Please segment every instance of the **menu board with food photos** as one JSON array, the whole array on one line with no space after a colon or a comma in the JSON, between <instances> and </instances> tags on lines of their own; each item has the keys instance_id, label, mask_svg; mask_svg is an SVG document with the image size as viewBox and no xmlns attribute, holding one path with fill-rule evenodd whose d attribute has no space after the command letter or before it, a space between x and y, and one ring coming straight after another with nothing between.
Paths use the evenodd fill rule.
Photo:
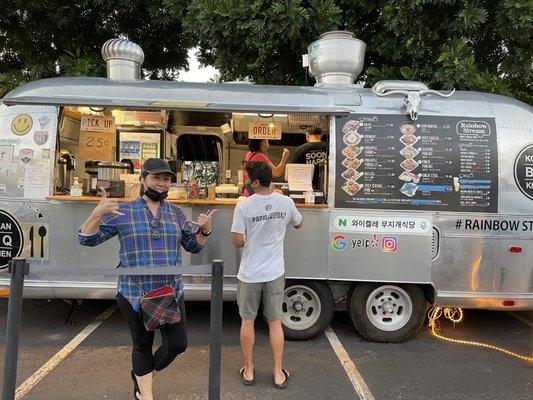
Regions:
<instances>
[{"instance_id":1,"label":"menu board with food photos","mask_svg":"<svg viewBox=\"0 0 533 400\"><path fill-rule=\"evenodd\" d=\"M379 115L357 114L336 117L336 152L335 207L341 208L397 209L432 210L474 212L498 212L498 165L497 144L494 118L421 116L415 121L411 121L405 115Z\"/></svg>"}]
</instances>

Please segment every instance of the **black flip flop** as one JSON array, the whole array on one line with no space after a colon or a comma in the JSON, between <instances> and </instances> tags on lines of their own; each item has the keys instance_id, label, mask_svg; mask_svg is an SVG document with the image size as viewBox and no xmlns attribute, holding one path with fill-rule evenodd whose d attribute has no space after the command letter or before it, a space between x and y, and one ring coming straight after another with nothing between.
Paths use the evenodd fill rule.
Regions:
<instances>
[{"instance_id":1,"label":"black flip flop","mask_svg":"<svg viewBox=\"0 0 533 400\"><path fill-rule=\"evenodd\" d=\"M243 367L242 369L241 367L240 373L241 379L244 385L247 386L251 386L255 385L255 373L253 370L253 377L251 380L247 380L244 376L245 367Z\"/></svg>"},{"instance_id":2,"label":"black flip flop","mask_svg":"<svg viewBox=\"0 0 533 400\"><path fill-rule=\"evenodd\" d=\"M139 400L141 397L141 392L140 392L137 380L133 370L131 372L131 377L133 381L134 387L134 392L133 392L135 400ZM138 394L139 396L136 395Z\"/></svg>"},{"instance_id":3,"label":"black flip flop","mask_svg":"<svg viewBox=\"0 0 533 400\"><path fill-rule=\"evenodd\" d=\"M274 386L278 389L285 389L287 386L289 379L289 374L287 370L282 368L282 371L285 376L285 379L283 383L279 384L278 385L275 381L275 376L273 376L273 380Z\"/></svg>"}]
</instances>

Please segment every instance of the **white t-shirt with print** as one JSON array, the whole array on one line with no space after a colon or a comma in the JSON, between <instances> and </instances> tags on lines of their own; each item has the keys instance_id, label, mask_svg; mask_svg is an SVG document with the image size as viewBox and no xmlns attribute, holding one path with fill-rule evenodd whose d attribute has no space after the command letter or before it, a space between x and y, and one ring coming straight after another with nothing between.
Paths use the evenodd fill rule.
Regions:
<instances>
[{"instance_id":1,"label":"white t-shirt with print","mask_svg":"<svg viewBox=\"0 0 533 400\"><path fill-rule=\"evenodd\" d=\"M252 283L267 282L275 280L285 273L283 244L287 225L297 226L303 218L291 198L278 194L273 193L268 195L255 194L238 203L235 208L231 232L245 235L246 238L241 261L237 278L243 282Z\"/></svg>"}]
</instances>

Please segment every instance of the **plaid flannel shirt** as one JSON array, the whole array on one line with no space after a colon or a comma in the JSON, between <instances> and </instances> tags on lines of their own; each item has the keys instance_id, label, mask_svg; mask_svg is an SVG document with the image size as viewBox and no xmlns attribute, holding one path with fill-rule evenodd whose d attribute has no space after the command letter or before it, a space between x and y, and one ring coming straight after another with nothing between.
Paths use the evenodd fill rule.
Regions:
<instances>
[{"instance_id":1,"label":"plaid flannel shirt","mask_svg":"<svg viewBox=\"0 0 533 400\"><path fill-rule=\"evenodd\" d=\"M119 256L121 268L144 267L142 268L173 266L181 266L182 262L180 245L190 253L197 253L203 248L197 242L195 233L185 232L183 228L187 219L180 207L162 201L158 211L158 224L159 238L152 237L153 228L149 225L155 218L144 199L139 198L131 202L119 204L119 211L126 215L122 216L110 214L103 217L98 231L93 235L87 236L78 231L78 240L81 245L90 246L95 246L117 235L120 243ZM149 291L169 285L175 289L178 301L183 293L183 286L181 275L121 275L118 279L118 292L130 301L134 309L138 311L140 298Z\"/></svg>"}]
</instances>

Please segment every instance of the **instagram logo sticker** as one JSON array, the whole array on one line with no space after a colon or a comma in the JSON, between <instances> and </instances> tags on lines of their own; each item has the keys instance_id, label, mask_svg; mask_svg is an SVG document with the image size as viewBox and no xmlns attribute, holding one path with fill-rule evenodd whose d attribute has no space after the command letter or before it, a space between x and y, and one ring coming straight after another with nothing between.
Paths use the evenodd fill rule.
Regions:
<instances>
[{"instance_id":1,"label":"instagram logo sticker","mask_svg":"<svg viewBox=\"0 0 533 400\"><path fill-rule=\"evenodd\" d=\"M396 252L398 249L398 241L397 237L391 236L389 237L383 237L381 241L381 248L382 252Z\"/></svg>"},{"instance_id":2,"label":"instagram logo sticker","mask_svg":"<svg viewBox=\"0 0 533 400\"><path fill-rule=\"evenodd\" d=\"M339 252L344 250L347 248L348 244L344 236L339 234L340 235L336 235L331 238L331 248L335 251Z\"/></svg>"}]
</instances>

